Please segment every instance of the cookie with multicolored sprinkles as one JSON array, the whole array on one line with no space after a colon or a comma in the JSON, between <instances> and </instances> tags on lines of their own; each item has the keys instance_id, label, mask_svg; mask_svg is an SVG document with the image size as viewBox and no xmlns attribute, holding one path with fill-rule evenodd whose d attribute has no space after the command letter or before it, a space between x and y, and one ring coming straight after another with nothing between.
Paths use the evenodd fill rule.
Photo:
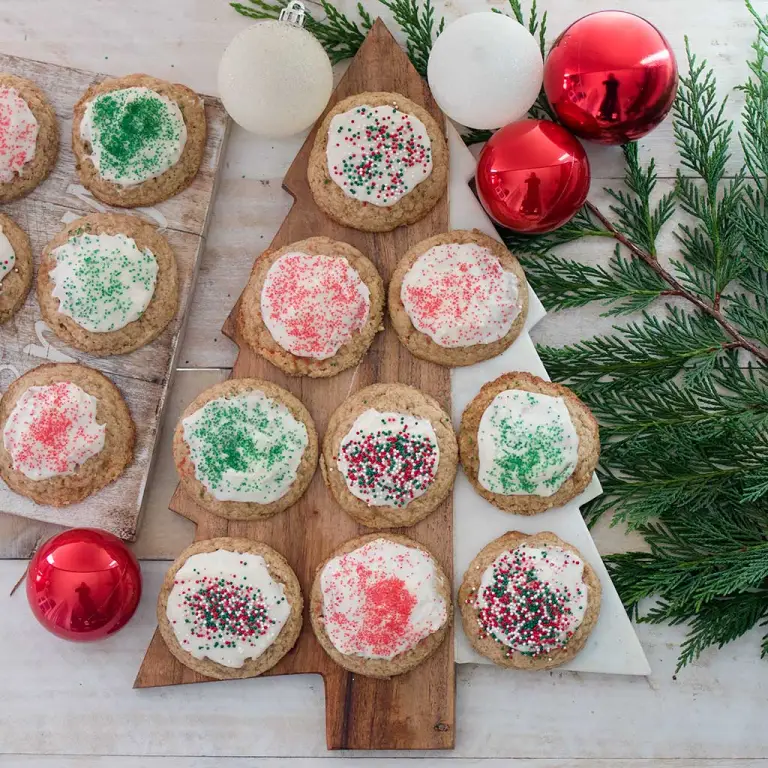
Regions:
<instances>
[{"instance_id":1,"label":"cookie with multicolored sprinkles","mask_svg":"<svg viewBox=\"0 0 768 768\"><path fill-rule=\"evenodd\" d=\"M590 482L600 455L599 426L590 410L570 389L524 372L510 372L484 385L463 413L458 440L462 468L477 492L500 509L517 514L532 515L563 505L583 491Z\"/></svg>"},{"instance_id":2,"label":"cookie with multicolored sprinkles","mask_svg":"<svg viewBox=\"0 0 768 768\"><path fill-rule=\"evenodd\" d=\"M240 679L258 676L275 666L295 644L302 628L303 600L297 576L283 556L265 544L253 540L224 537L196 542L182 552L167 572L158 598L157 615L160 632L170 652L185 666L209 677L220 679Z\"/></svg>"},{"instance_id":3,"label":"cookie with multicolored sprinkles","mask_svg":"<svg viewBox=\"0 0 768 768\"><path fill-rule=\"evenodd\" d=\"M40 504L63 506L79 502L101 489L119 477L132 460L135 437L134 424L127 406L117 387L100 372L80 364L43 364L12 382L0 400L0 476L12 490Z\"/></svg>"},{"instance_id":4,"label":"cookie with multicolored sprinkles","mask_svg":"<svg viewBox=\"0 0 768 768\"><path fill-rule=\"evenodd\" d=\"M54 110L44 93L34 82L11 74L0 72L0 203L9 202L29 193L48 177L56 162L59 150L59 128Z\"/></svg>"},{"instance_id":5,"label":"cookie with multicolored sprinkles","mask_svg":"<svg viewBox=\"0 0 768 768\"><path fill-rule=\"evenodd\" d=\"M518 669L549 669L567 663L581 651L598 619L601 601L601 584L595 572L577 549L550 532L528 535L512 530L490 543L472 560L458 592L458 603L466 636L477 651L498 665Z\"/></svg>"},{"instance_id":6,"label":"cookie with multicolored sprinkles","mask_svg":"<svg viewBox=\"0 0 768 768\"><path fill-rule=\"evenodd\" d=\"M339 102L329 111L318 130L308 163L308 180L315 202L325 214L342 225L365 231L382 232L420 220L434 207L447 189L448 173L448 150L442 127L428 111L401 94L384 92L366 92L349 97Z\"/></svg>"},{"instance_id":7,"label":"cookie with multicolored sprinkles","mask_svg":"<svg viewBox=\"0 0 768 768\"><path fill-rule=\"evenodd\" d=\"M56 335L71 346L94 355L103 356L128 353L149 343L160 335L176 314L178 307L178 280L176 260L170 244L154 227L137 216L99 213L79 218L71 222L44 247L37 282L37 295L43 319Z\"/></svg>"},{"instance_id":8,"label":"cookie with multicolored sprinkles","mask_svg":"<svg viewBox=\"0 0 768 768\"><path fill-rule=\"evenodd\" d=\"M264 252L256 261L240 304L237 323L248 346L289 375L316 377L333 376L357 364L369 348L377 332L383 329L384 284L374 264L356 248L346 243L318 236Z\"/></svg>"},{"instance_id":9,"label":"cookie with multicolored sprinkles","mask_svg":"<svg viewBox=\"0 0 768 768\"><path fill-rule=\"evenodd\" d=\"M450 418L436 400L415 388L404 384L374 384L359 391L345 401L331 416L324 438L320 464L324 479L338 504L361 524L373 528L389 528L413 525L434 511L447 497L453 487L458 461L458 449Z\"/></svg>"},{"instance_id":10,"label":"cookie with multicolored sprinkles","mask_svg":"<svg viewBox=\"0 0 768 768\"><path fill-rule=\"evenodd\" d=\"M0 213L0 324L10 320L23 305L31 287L33 279L33 262L30 241L25 232L7 215Z\"/></svg>"},{"instance_id":11,"label":"cookie with multicolored sprinkles","mask_svg":"<svg viewBox=\"0 0 768 768\"><path fill-rule=\"evenodd\" d=\"M523 329L528 309L528 283L518 260L499 242L479 231L455 230L429 238L414 245L401 259L392 275L388 292L389 314L400 341L417 357L445 366L466 366L494 357L505 351L515 340Z\"/></svg>"},{"instance_id":12,"label":"cookie with multicolored sprinkles","mask_svg":"<svg viewBox=\"0 0 768 768\"><path fill-rule=\"evenodd\" d=\"M221 517L239 520L261 519L269 517L293 505L305 492L315 472L318 458L318 439L313 420L305 406L289 392L272 383L257 379L230 379L205 390L184 411L174 434L173 452L183 491L201 507Z\"/></svg>"},{"instance_id":13,"label":"cookie with multicolored sprinkles","mask_svg":"<svg viewBox=\"0 0 768 768\"><path fill-rule=\"evenodd\" d=\"M376 678L388 678L408 672L429 658L446 638L453 616L450 583L438 562L426 548L406 536L381 532L353 539L340 546L317 570L310 594L310 618L317 641L335 662L353 673Z\"/></svg>"},{"instance_id":14,"label":"cookie with multicolored sprinkles","mask_svg":"<svg viewBox=\"0 0 768 768\"><path fill-rule=\"evenodd\" d=\"M107 204L122 207L152 206L177 194L191 184L200 168L205 148L207 129L204 103L201 97L184 85L172 83L143 74L134 74L119 78L109 78L90 87L75 105L72 132L72 144L78 173L82 183L93 195Z\"/></svg>"}]
</instances>

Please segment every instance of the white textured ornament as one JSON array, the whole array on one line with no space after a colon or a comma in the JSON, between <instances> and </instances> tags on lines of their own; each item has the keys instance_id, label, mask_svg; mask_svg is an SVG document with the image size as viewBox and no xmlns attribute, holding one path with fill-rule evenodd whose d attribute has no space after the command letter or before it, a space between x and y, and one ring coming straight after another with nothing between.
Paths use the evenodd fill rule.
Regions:
<instances>
[{"instance_id":1,"label":"white textured ornament","mask_svg":"<svg viewBox=\"0 0 768 768\"><path fill-rule=\"evenodd\" d=\"M428 64L428 80L431 91L442 111L453 120L463 125L480 129L496 129L525 116L539 94L543 77L543 62L538 43L526 28L511 17L494 12L480 12L463 16L450 24L436 40L431 52Z\"/></svg>"},{"instance_id":2,"label":"white textured ornament","mask_svg":"<svg viewBox=\"0 0 768 768\"><path fill-rule=\"evenodd\" d=\"M331 63L321 44L312 34L300 26L301 10L297 24L289 14L288 20L262 21L244 30L235 37L227 48L220 62L218 76L219 92L225 107L232 118L245 129L259 135L273 137L291 136L304 130L314 123L324 110L332 91L333 79Z\"/></svg>"}]
</instances>

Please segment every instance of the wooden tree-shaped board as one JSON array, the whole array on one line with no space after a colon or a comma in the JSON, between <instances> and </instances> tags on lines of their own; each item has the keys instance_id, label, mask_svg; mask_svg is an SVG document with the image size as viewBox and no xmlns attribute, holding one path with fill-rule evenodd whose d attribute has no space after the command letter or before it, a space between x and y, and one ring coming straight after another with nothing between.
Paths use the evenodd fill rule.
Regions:
<instances>
[{"instance_id":1,"label":"wooden tree-shaped board","mask_svg":"<svg viewBox=\"0 0 768 768\"><path fill-rule=\"evenodd\" d=\"M434 656L412 672L386 681L357 677L336 666L315 641L307 615L297 646L269 674L320 673L325 681L327 746L332 749L446 749L454 746L455 675L452 632ZM293 507L263 522L226 521L204 511L177 489L170 508L197 523L197 540L221 536L247 537L263 541L283 553L296 571L306 597L319 563L342 542L370 531L359 526L333 502L318 470L306 495ZM237 306L223 329L241 348L232 376L266 378L292 391L309 409L322 436L332 411L354 391L377 382L405 382L436 397L450 414L450 370L414 358L400 343L390 326L378 336L359 366L330 379L289 378L251 351L238 336L233 320ZM389 233L373 234L347 229L328 219L314 203L307 182L307 163L321 117L286 175L284 186L295 199L295 204L269 247L274 248L318 234L353 244L376 263L386 283L399 259L410 246L427 237L449 229L447 194L427 217L416 224ZM329 109L339 100L363 91L387 91L400 93L426 108L444 127L444 119L421 78L382 21L378 19L329 102ZM207 681L204 677L182 666L168 651L160 635L156 632L135 682L137 688ZM450 578L452 571L452 504L450 499L425 520L405 532L433 552Z\"/></svg>"}]
</instances>

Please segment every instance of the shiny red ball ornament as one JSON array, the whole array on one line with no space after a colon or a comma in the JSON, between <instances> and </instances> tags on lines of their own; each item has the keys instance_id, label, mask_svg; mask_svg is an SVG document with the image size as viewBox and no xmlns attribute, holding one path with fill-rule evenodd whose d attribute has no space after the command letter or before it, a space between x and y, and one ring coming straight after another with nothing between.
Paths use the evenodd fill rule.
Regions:
<instances>
[{"instance_id":1,"label":"shiny red ball ornament","mask_svg":"<svg viewBox=\"0 0 768 768\"><path fill-rule=\"evenodd\" d=\"M605 144L623 144L646 135L665 118L672 106L677 91L678 79L677 65L670 45L658 29L641 17L622 11L600 11L581 18L568 27L555 42L545 63L544 86L547 98L564 126L581 138Z\"/></svg>"},{"instance_id":2,"label":"shiny red ball ornament","mask_svg":"<svg viewBox=\"0 0 768 768\"><path fill-rule=\"evenodd\" d=\"M482 150L476 172L476 189L486 212L499 224L520 233L536 234L551 231L561 226L571 218L585 202L590 185L590 169L586 153L578 140L562 127L552 122L540 120L524 120L506 126L495 133Z\"/></svg>"},{"instance_id":3,"label":"shiny red ball ornament","mask_svg":"<svg viewBox=\"0 0 768 768\"><path fill-rule=\"evenodd\" d=\"M126 624L136 610L141 593L141 572L136 558L118 538L109 533L96 529L83 528L66 531L55 536L40 546L30 562L26 580L27 598L35 616L44 627L57 636L74 641L88 641L100 639L117 631Z\"/></svg>"}]
</instances>

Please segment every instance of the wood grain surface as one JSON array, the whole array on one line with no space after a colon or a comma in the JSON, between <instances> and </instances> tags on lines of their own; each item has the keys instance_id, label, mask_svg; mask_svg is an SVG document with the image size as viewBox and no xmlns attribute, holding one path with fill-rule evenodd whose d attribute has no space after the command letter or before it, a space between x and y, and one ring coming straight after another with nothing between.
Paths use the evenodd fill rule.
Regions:
<instances>
[{"instance_id":1,"label":"wood grain surface","mask_svg":"<svg viewBox=\"0 0 768 768\"><path fill-rule=\"evenodd\" d=\"M205 96L208 133L205 154L198 177L186 191L152 208L126 211L147 218L154 225L160 223L176 257L179 281L179 312L154 342L129 354L100 358L68 347L51 332L41 318L34 287L21 310L0 328L0 392L16 377L45 362L77 362L95 368L109 376L122 391L138 429L134 461L120 478L102 491L77 504L61 509L38 504L17 495L0 482L0 510L29 518L74 526L95 526L109 530L124 539L134 539L140 517L143 497L149 475L161 418L175 366L178 347L204 246L207 225L229 122L220 101ZM0 69L32 80L40 86L54 107L60 127L60 154L51 175L29 195L1 208L30 236L36 272L44 245L72 218L97 211L120 210L111 208L76 190L79 185L71 149L71 121L74 104L92 83L105 79L103 75L0 54Z\"/></svg>"},{"instance_id":2,"label":"wood grain surface","mask_svg":"<svg viewBox=\"0 0 768 768\"><path fill-rule=\"evenodd\" d=\"M454 747L455 678L452 633L433 657L412 672L385 682L354 676L335 665L316 643L307 618L296 648L269 674L320 673L325 679L326 738L329 749L443 749ZM291 379L253 353L237 337L233 319L236 307L223 331L241 347L232 376L267 378L291 390L309 408L322 435L333 410L356 390L376 382L406 382L435 396L450 413L450 370L412 358L389 327L379 335L358 367L327 380ZM355 524L332 500L318 471L307 493L296 506L264 522L226 521L204 512L178 490L171 508L197 522L197 540L223 535L242 536L263 540L285 555L296 572L307 596L316 567L338 544L368 531ZM428 217L412 226L380 235L347 229L327 219L314 204L306 179L307 163L316 129L309 136L285 177L284 185L296 202L271 244L273 248L317 234L352 243L376 263L386 283L399 258L413 243L448 229L448 203L445 195ZM422 80L380 19L374 26L331 99L329 107L345 97L364 91L394 91L425 106L443 126L443 118ZM156 632L134 685L139 688L202 681L206 679L181 665L168 652L160 636ZM452 509L450 500L407 533L432 551L451 579L452 568Z\"/></svg>"}]
</instances>

